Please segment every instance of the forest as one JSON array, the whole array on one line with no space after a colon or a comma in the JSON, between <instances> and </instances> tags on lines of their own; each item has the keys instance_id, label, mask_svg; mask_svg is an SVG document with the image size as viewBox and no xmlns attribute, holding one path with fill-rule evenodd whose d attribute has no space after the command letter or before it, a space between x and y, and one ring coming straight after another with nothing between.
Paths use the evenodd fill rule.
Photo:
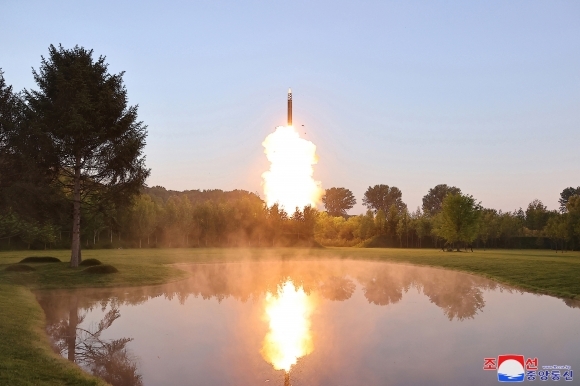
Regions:
<instances>
[{"instance_id":1,"label":"forest","mask_svg":"<svg viewBox=\"0 0 580 386\"><path fill-rule=\"evenodd\" d=\"M424 196L422 207L410 212L402 200L400 189L383 185L370 186L363 199L368 211L360 215L336 214L327 202L323 211L308 207L287 213L276 205L268 208L257 194L241 190L228 191L206 190L172 191L159 186L145 188L126 205L103 207L85 206L82 212L82 248L232 247L317 246L428 248L472 247L477 248L541 248L565 251L579 248L580 230L580 188L564 190L560 199L561 211L551 211L539 200L532 201L526 208L507 212L481 207L471 196L463 195L459 189L442 184L433 188ZM30 218L25 220L9 210L0 215L1 248L6 249L20 249L71 248L70 208L67 214L66 195L63 193L60 215L43 223ZM344 188L328 188L323 201L328 201L332 193L351 192ZM383 197L372 197L372 193L381 190Z\"/></svg>"}]
</instances>

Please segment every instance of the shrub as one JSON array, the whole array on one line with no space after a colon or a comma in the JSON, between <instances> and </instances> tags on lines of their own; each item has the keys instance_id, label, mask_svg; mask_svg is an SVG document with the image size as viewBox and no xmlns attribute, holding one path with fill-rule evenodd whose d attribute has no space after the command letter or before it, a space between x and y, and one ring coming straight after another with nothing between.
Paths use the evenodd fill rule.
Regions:
<instances>
[{"instance_id":1,"label":"shrub","mask_svg":"<svg viewBox=\"0 0 580 386\"><path fill-rule=\"evenodd\" d=\"M105 264L100 265L90 266L82 271L93 274L105 274L116 273L119 271L114 266Z\"/></svg>"},{"instance_id":2,"label":"shrub","mask_svg":"<svg viewBox=\"0 0 580 386\"><path fill-rule=\"evenodd\" d=\"M32 257L27 257L20 261L19 263L58 263L62 262L58 258L49 256L30 256Z\"/></svg>"},{"instance_id":3,"label":"shrub","mask_svg":"<svg viewBox=\"0 0 580 386\"><path fill-rule=\"evenodd\" d=\"M37 270L33 267L27 265L19 264L14 264L7 266L5 269L5 271L19 272L27 272L33 271Z\"/></svg>"},{"instance_id":4,"label":"shrub","mask_svg":"<svg viewBox=\"0 0 580 386\"><path fill-rule=\"evenodd\" d=\"M101 263L98 259L91 258L89 259L84 260L78 265L83 266L87 266L87 267L91 266L95 266L102 265L102 261Z\"/></svg>"}]
</instances>

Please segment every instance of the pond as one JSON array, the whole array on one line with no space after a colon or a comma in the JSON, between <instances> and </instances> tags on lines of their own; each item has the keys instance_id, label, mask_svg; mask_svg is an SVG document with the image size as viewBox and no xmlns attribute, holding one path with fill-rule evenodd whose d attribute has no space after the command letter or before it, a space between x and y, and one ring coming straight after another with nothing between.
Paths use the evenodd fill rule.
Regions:
<instances>
[{"instance_id":1,"label":"pond","mask_svg":"<svg viewBox=\"0 0 580 386\"><path fill-rule=\"evenodd\" d=\"M87 371L115 385L487 385L497 383L500 376L514 380L521 376L570 384L574 370L580 371L580 308L578 302L522 292L477 276L441 269L377 262L342 260L289 261L180 265L192 274L187 280L152 287L37 291L36 296L46 315L47 331L55 350ZM543 366L561 366L549 370Z\"/></svg>"}]
</instances>

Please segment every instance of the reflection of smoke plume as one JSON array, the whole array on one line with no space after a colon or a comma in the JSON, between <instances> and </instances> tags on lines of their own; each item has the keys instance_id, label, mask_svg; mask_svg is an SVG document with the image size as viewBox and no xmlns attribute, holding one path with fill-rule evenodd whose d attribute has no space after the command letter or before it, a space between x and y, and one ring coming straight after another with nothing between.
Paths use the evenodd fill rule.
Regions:
<instances>
[{"instance_id":1,"label":"reflection of smoke plume","mask_svg":"<svg viewBox=\"0 0 580 386\"><path fill-rule=\"evenodd\" d=\"M317 163L316 146L311 142L301 138L291 125L287 127L277 127L274 133L267 136L263 143L266 155L270 163L270 169L262 174L264 191L268 207L277 203L288 212L293 212L296 207L301 208L309 205L314 207L318 204L323 193L320 182L313 180L313 165Z\"/></svg>"}]
</instances>

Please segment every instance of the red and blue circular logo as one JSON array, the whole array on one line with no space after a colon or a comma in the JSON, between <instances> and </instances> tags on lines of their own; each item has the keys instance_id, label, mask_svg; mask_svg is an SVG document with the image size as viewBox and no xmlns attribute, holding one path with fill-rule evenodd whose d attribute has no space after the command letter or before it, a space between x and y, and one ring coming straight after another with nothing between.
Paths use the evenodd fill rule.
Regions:
<instances>
[{"instance_id":1,"label":"red and blue circular logo","mask_svg":"<svg viewBox=\"0 0 580 386\"><path fill-rule=\"evenodd\" d=\"M498 381L501 382L523 382L524 380L525 372L524 368L525 362L523 355L498 355L497 369Z\"/></svg>"}]
</instances>

